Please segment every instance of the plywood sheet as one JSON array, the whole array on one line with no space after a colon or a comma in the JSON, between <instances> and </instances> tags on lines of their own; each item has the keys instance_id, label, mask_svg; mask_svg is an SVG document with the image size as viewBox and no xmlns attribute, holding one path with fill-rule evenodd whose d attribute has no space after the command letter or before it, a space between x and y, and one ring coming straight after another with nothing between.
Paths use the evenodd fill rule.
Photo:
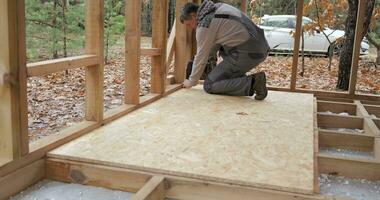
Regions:
<instances>
[{"instance_id":1,"label":"plywood sheet","mask_svg":"<svg viewBox=\"0 0 380 200\"><path fill-rule=\"evenodd\" d=\"M99 163L116 166L188 177L205 179L213 181L304 193L313 193L313 96L309 94L302 94L271 91L265 101L256 101L252 98L211 95L205 93L200 86L192 89L184 89L179 91L92 132L49 153L48 156L52 157Z\"/></svg>"}]
</instances>

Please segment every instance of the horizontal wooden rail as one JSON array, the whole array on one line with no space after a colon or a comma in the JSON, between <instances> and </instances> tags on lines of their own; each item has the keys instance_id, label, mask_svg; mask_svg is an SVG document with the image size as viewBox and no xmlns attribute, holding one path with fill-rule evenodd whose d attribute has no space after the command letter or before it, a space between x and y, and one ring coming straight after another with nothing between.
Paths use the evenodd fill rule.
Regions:
<instances>
[{"instance_id":1,"label":"horizontal wooden rail","mask_svg":"<svg viewBox=\"0 0 380 200\"><path fill-rule=\"evenodd\" d=\"M80 56L71 57L65 58L57 59L32 63L27 64L27 73L28 77L38 76L45 75L66 70L95 65L98 64L98 56L94 55L82 55Z\"/></svg>"},{"instance_id":2,"label":"horizontal wooden rail","mask_svg":"<svg viewBox=\"0 0 380 200\"><path fill-rule=\"evenodd\" d=\"M159 48L142 48L141 51L141 55L144 56L157 56L161 55L161 49Z\"/></svg>"}]
</instances>

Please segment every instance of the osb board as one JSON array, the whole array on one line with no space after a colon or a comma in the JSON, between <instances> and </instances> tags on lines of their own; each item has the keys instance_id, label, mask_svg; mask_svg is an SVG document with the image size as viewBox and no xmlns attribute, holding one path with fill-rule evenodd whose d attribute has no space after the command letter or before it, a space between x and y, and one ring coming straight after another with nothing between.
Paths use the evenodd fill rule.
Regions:
<instances>
[{"instance_id":1,"label":"osb board","mask_svg":"<svg viewBox=\"0 0 380 200\"><path fill-rule=\"evenodd\" d=\"M189 90L183 89L160 100L75 140L49 153L49 157L105 164L115 166L166 174L217 181L227 183L303 193L313 193L313 96L309 94L302 94L271 91L267 99L261 102L247 97L236 97L212 95L207 94L199 87Z\"/></svg>"}]
</instances>

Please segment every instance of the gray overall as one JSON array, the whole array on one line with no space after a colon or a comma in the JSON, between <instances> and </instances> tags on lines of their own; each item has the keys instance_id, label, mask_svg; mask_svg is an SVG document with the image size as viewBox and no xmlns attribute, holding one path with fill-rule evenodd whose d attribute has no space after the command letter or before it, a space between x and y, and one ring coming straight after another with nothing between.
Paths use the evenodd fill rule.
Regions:
<instances>
[{"instance_id":1,"label":"gray overall","mask_svg":"<svg viewBox=\"0 0 380 200\"><path fill-rule=\"evenodd\" d=\"M204 90L209 93L214 94L222 94L236 96L251 96L254 94L252 87L254 81L252 76L246 76L246 73L258 65L266 59L269 50L269 46L265 38L263 30L254 24L246 15L242 14L242 17L238 17L230 15L220 14L216 14L214 18L223 18L237 21L244 25L251 37L249 40L235 47L222 46L219 52L220 55L223 59L223 61L209 73L204 83Z\"/></svg>"}]
</instances>

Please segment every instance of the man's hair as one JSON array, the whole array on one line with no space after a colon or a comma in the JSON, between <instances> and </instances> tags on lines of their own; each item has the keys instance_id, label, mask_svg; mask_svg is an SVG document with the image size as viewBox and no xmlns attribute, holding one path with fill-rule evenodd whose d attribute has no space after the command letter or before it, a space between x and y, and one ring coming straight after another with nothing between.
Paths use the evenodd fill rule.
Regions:
<instances>
[{"instance_id":1,"label":"man's hair","mask_svg":"<svg viewBox=\"0 0 380 200\"><path fill-rule=\"evenodd\" d=\"M193 3L186 3L183 7L181 11L180 19L181 23L184 23L184 21L190 19L190 15L193 13L197 13L199 6L197 4Z\"/></svg>"}]
</instances>

